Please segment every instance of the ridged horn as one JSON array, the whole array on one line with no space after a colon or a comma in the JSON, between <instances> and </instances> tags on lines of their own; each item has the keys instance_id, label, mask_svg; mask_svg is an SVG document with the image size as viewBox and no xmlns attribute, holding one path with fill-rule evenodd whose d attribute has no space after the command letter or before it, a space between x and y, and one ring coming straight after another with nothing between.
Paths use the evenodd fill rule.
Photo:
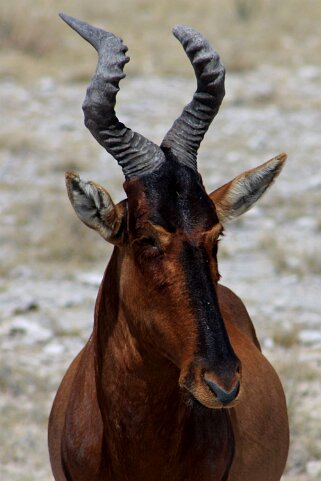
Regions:
<instances>
[{"instance_id":1,"label":"ridged horn","mask_svg":"<svg viewBox=\"0 0 321 481\"><path fill-rule=\"evenodd\" d=\"M110 33L67 15L60 12L60 17L73 29L92 45L98 53L98 62L96 71L89 85L83 105L85 124L95 138L117 161L121 167L127 179L144 175L153 171L166 159L160 147L139 134L128 128L117 119L115 112L116 95L119 89L119 81L126 76L123 71L124 66L130 59L124 54L128 51L121 39Z\"/></svg>"},{"instance_id":2,"label":"ridged horn","mask_svg":"<svg viewBox=\"0 0 321 481\"><path fill-rule=\"evenodd\" d=\"M190 27L182 25L177 25L173 30L174 36L179 40L191 62L194 69L197 81L197 88L192 100L184 109L181 115L174 123L162 142L161 147L172 152L179 162L197 170L197 151L204 136L214 117L216 116L225 94L224 82L225 76L225 70L220 61L219 55L202 35Z\"/></svg>"}]
</instances>

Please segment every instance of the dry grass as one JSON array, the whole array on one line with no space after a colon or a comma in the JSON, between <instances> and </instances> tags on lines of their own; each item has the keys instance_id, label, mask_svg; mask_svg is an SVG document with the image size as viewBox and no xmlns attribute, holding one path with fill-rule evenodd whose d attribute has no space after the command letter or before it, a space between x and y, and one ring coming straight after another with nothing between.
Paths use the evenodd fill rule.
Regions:
<instances>
[{"instance_id":1,"label":"dry grass","mask_svg":"<svg viewBox=\"0 0 321 481\"><path fill-rule=\"evenodd\" d=\"M292 328L288 328L280 326L276 329L274 331L272 337L273 342L279 346L283 347L287 349L291 349L297 345L298 343L298 337L300 330L299 326L295 325L294 325L290 327Z\"/></svg>"},{"instance_id":2,"label":"dry grass","mask_svg":"<svg viewBox=\"0 0 321 481\"><path fill-rule=\"evenodd\" d=\"M279 238L275 232L269 234L265 234L259 238L258 247L267 253L275 270L276 273L285 273L294 274L300 278L310 274L321 275L321 260L319 254L319 248L316 239L308 239L304 242L301 241L303 237L299 237L296 242L291 244L291 249L289 250L286 239ZM315 242L309 242L315 240Z\"/></svg>"},{"instance_id":3,"label":"dry grass","mask_svg":"<svg viewBox=\"0 0 321 481\"><path fill-rule=\"evenodd\" d=\"M207 0L183 0L158 2L147 0L128 0L121 2L114 0L88 2L84 0L57 1L51 0L15 0L0 3L0 38L2 46L0 75L10 75L22 79L31 79L41 75L58 75L64 78L81 79L87 76L89 62L94 62L94 57L74 33L66 27L57 16L58 11L63 10L70 14L102 26L123 37L129 46L133 62L128 67L128 72L160 74L189 72L189 67L183 56L181 64L177 64L177 52L179 48L170 34L171 27L177 23L187 23L202 31L218 48L229 70L243 70L263 63L285 65L315 64L319 62L320 40L318 33L321 17L321 11L318 0L285 0L276 4L268 0L216 0L215 4Z\"/></svg>"},{"instance_id":4,"label":"dry grass","mask_svg":"<svg viewBox=\"0 0 321 481\"><path fill-rule=\"evenodd\" d=\"M277 371L281 379L286 395L290 428L291 446L287 468L287 472L289 475L289 480L296 479L292 474L304 473L304 467L309 460L314 459L316 460L321 459L321 448L320 437L318 433L319 425L314 421L313 413L305 401L313 390L318 391L319 375L319 369L307 361L302 360L302 352L299 346L292 346L291 350L288 350L283 347L274 348L272 352L268 356L270 359L274 357L273 364Z\"/></svg>"},{"instance_id":5,"label":"dry grass","mask_svg":"<svg viewBox=\"0 0 321 481\"><path fill-rule=\"evenodd\" d=\"M39 142L37 138L34 134L31 134L29 130L23 130L2 128L0 132L0 149L5 150L9 152L14 156L21 155L25 155L30 152L39 154L44 153L45 145Z\"/></svg>"},{"instance_id":6,"label":"dry grass","mask_svg":"<svg viewBox=\"0 0 321 481\"><path fill-rule=\"evenodd\" d=\"M0 274L6 275L18 265L37 266L50 275L52 270L56 270L58 265L63 266L64 273L73 272L76 266L82 265L82 269L90 268L92 269L100 263L106 264L111 250L108 244L95 233L84 226L77 218L70 206L66 195L59 192L59 196L49 192L40 202L38 198L29 199L16 210L16 205L7 211L7 215L13 215L18 228L14 236L9 230L2 237L3 242L10 243L12 254L3 259L1 263ZM29 223L32 218L32 224Z\"/></svg>"}]
</instances>

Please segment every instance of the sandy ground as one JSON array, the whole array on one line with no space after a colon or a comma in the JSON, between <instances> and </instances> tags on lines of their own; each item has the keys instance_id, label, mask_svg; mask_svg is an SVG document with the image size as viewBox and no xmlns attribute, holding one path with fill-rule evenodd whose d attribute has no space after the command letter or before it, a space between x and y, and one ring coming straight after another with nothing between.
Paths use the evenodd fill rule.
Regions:
<instances>
[{"instance_id":1,"label":"sandy ground","mask_svg":"<svg viewBox=\"0 0 321 481\"><path fill-rule=\"evenodd\" d=\"M117 201L123 197L121 169L95 143L82 125L81 105L86 86L60 84L49 78L43 78L28 88L9 79L0 81L0 115L3 122L0 135L0 207L1 211L0 288L0 425L0 479L4 481L48 481L52 479L46 447L46 425L53 397L68 365L87 339L91 331L95 295L111 250L95 234L86 230L75 217L68 203L63 176L65 170L76 169L86 179L93 179L105 185ZM226 100L200 151L199 167L209 191L246 169L262 163L281 151L288 151L288 165L271 190L253 210L227 228L226 235L220 246L220 268L224 283L242 297L253 319L266 354L280 373L287 395L291 427L291 449L284 481L313 481L321 478L321 396L320 377L321 355L321 199L320 144L321 107L320 69L308 66L291 71L264 66L256 71L228 75ZM135 78L123 82L118 107L120 119L158 143L193 92L194 84L184 79Z\"/></svg>"}]
</instances>

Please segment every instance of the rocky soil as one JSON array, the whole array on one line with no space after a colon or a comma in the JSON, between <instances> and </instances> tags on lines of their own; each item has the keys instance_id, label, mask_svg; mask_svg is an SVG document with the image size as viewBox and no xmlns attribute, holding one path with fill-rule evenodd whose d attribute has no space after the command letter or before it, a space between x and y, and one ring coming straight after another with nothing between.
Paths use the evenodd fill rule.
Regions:
<instances>
[{"instance_id":1,"label":"rocky soil","mask_svg":"<svg viewBox=\"0 0 321 481\"><path fill-rule=\"evenodd\" d=\"M110 251L99 238L80 224L69 207L63 180L64 170L78 170L84 178L96 180L106 186L117 201L123 197L121 169L95 143L82 125L81 105L85 90L85 85L60 84L47 77L26 88L10 79L0 81L0 116L2 120L0 135L0 207L1 211L0 288L0 391L0 479L4 481L43 481L52 479L46 447L46 425L53 397L68 365L87 339L91 330L95 297ZM291 71L264 66L259 70L227 76L227 99L200 149L199 168L209 191L241 172L261 163L282 151L289 152L288 164L272 189L254 209L226 229L226 236L220 246L220 268L223 282L241 296L250 312L266 354L280 373L287 395L291 428L291 449L284 481L313 481L321 478L321 389L320 378L321 356L321 198L320 143L321 108L320 69L310 66ZM158 143L193 92L194 83L181 79L137 78L123 82L118 105L119 116L126 123Z\"/></svg>"}]
</instances>

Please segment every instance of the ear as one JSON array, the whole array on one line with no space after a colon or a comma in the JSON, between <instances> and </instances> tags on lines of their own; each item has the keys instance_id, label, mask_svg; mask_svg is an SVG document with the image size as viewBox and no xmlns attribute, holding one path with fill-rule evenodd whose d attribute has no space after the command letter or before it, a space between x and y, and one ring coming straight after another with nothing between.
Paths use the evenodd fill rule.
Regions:
<instances>
[{"instance_id":1,"label":"ear","mask_svg":"<svg viewBox=\"0 0 321 481\"><path fill-rule=\"evenodd\" d=\"M95 230L106 240L113 243L119 243L120 240L122 227L125 216L125 207L124 202L115 205L112 200L108 192L100 185L90 181L86 182L82 181L76 173L70 172L65 173L68 196L77 215L83 223Z\"/></svg>"},{"instance_id":2,"label":"ear","mask_svg":"<svg viewBox=\"0 0 321 481\"><path fill-rule=\"evenodd\" d=\"M213 192L210 197L214 204L220 221L223 224L239 216L251 208L254 204L264 193L281 171L288 154L282 153L260 166L245 172L241 174L228 183Z\"/></svg>"}]
</instances>

